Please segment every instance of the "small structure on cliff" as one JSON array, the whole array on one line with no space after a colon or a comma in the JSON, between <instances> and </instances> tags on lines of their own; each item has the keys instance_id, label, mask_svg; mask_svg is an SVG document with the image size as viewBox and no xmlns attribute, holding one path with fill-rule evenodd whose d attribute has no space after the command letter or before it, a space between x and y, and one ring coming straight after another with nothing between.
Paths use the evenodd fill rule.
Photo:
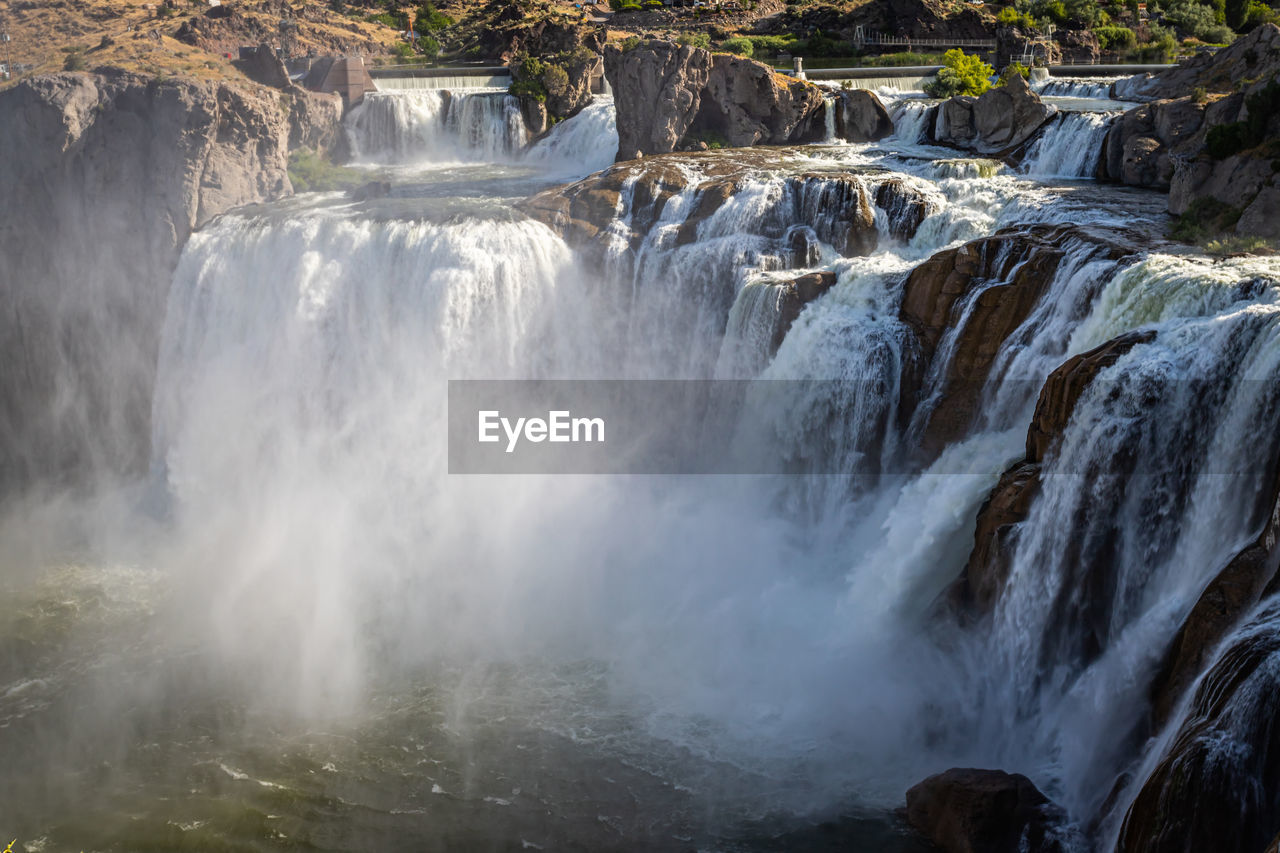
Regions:
<instances>
[{"instance_id":1,"label":"small structure on cliff","mask_svg":"<svg viewBox=\"0 0 1280 853\"><path fill-rule=\"evenodd\" d=\"M376 86L364 65L363 59L358 57L322 57L315 60L302 82L305 87L314 91L329 93L336 92L343 98L344 106L348 109L360 103L366 93L376 91Z\"/></svg>"}]
</instances>

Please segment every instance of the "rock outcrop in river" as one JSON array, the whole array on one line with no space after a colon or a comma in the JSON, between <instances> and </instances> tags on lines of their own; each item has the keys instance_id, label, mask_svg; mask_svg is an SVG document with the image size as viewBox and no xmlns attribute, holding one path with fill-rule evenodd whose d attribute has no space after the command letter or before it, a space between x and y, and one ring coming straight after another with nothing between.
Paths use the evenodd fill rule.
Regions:
<instances>
[{"instance_id":1,"label":"rock outcrop in river","mask_svg":"<svg viewBox=\"0 0 1280 853\"><path fill-rule=\"evenodd\" d=\"M977 97L956 95L938 106L933 131L935 141L985 155L1002 156L1009 154L1032 138L1057 112L1056 107L1044 104L1020 75L1014 74L1008 82Z\"/></svg>"},{"instance_id":2,"label":"rock outcrop in river","mask_svg":"<svg viewBox=\"0 0 1280 853\"><path fill-rule=\"evenodd\" d=\"M728 54L715 54L700 48L653 40L628 49L609 46L605 52L605 73L614 92L619 140L617 160L624 161L644 155L667 153L703 143L739 147L761 144L775 145L819 141L824 134L826 105L821 90L808 82L778 73L765 64Z\"/></svg>"},{"instance_id":3,"label":"rock outcrop in river","mask_svg":"<svg viewBox=\"0 0 1280 853\"><path fill-rule=\"evenodd\" d=\"M171 274L180 250L194 229L232 207L287 195L291 191L286 168L291 135L314 141L325 121L305 121L292 128L278 92L224 82L150 79L126 73L63 74L28 79L0 95L0 148L21 153L0 163L0 181L21 204L6 205L0 215L0 254L5 260L4 296L7 307L0 336L0 358L7 366L0 380L4 417L0 463L6 488L37 480L135 469L144 462L159 331Z\"/></svg>"}]
</instances>

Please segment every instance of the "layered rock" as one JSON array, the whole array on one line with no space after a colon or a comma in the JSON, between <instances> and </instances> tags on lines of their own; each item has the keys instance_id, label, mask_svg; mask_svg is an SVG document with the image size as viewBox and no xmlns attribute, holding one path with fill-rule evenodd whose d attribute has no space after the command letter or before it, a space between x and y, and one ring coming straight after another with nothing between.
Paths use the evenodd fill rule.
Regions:
<instances>
[{"instance_id":1,"label":"layered rock","mask_svg":"<svg viewBox=\"0 0 1280 853\"><path fill-rule=\"evenodd\" d=\"M149 79L129 74L91 74L61 74L27 79L0 95L0 147L24 153L0 163L0 180L22 204L5 206L0 215L0 256L5 257L5 315L0 340L0 357L7 366L0 379L5 424L0 429L0 473L7 488L19 489L34 481L81 482L95 474L138 470L146 462L152 382L167 290L180 249L192 230L229 208L290 193L286 164L291 127L277 92L223 82Z\"/></svg>"},{"instance_id":2,"label":"layered rock","mask_svg":"<svg viewBox=\"0 0 1280 853\"><path fill-rule=\"evenodd\" d=\"M1216 647L1237 622L1263 598L1280 590L1280 458L1269 460L1271 486L1261 497L1258 505L1264 518L1259 535L1234 556L1206 588L1184 621L1170 648L1163 666L1153 681L1151 691L1153 724L1159 729L1167 722L1176 704L1206 664Z\"/></svg>"},{"instance_id":3,"label":"layered rock","mask_svg":"<svg viewBox=\"0 0 1280 853\"><path fill-rule=\"evenodd\" d=\"M839 138L849 142L866 142L877 141L891 135L895 128L886 108L875 93L864 89L840 91L835 100L835 132Z\"/></svg>"},{"instance_id":4,"label":"layered rock","mask_svg":"<svg viewBox=\"0 0 1280 853\"><path fill-rule=\"evenodd\" d=\"M878 244L876 206L886 211L892 233L907 240L934 206L930 196L908 180L892 175L809 171L781 178L772 176L782 161L775 155L752 151L712 154L686 153L665 155L619 164L572 184L544 191L521 204L525 213L558 231L568 242L598 260L622 239L635 249L659 219L668 201L677 193L693 193L674 236L675 245L686 245L699 240L702 228L750 181L780 181L782 186L773 206L742 226L777 241L794 266L809 266L816 260L817 240L848 256L866 255ZM623 227L610 227L616 221Z\"/></svg>"},{"instance_id":5,"label":"layered rock","mask_svg":"<svg viewBox=\"0 0 1280 853\"><path fill-rule=\"evenodd\" d=\"M1060 838L1064 813L1044 796L1027 777L995 770L955 768L925 779L906 793L906 815L909 823L931 843L947 853L1059 853L1065 849Z\"/></svg>"},{"instance_id":6,"label":"layered rock","mask_svg":"<svg viewBox=\"0 0 1280 853\"><path fill-rule=\"evenodd\" d=\"M910 272L904 286L899 316L915 333L924 368L928 369L945 334L953 332L959 335L949 349L949 361L934 370L940 389L929 410L915 415L922 452L931 457L966 434L979 410L982 389L993 362L1006 338L1025 321L1057 272L1072 239L1095 245L1098 256L1119 259L1138 250L1118 235L1095 232L1069 226L1038 226L1023 230L1010 230L936 254ZM923 372L903 384L908 400L919 400ZM962 318L961 305L967 307L967 319Z\"/></svg>"},{"instance_id":7,"label":"layered rock","mask_svg":"<svg viewBox=\"0 0 1280 853\"><path fill-rule=\"evenodd\" d=\"M1232 636L1196 688L1186 712L1154 769L1142 783L1126 813L1116 847L1117 853L1189 853L1210 850L1226 853L1250 853L1271 847L1280 828L1280 711L1280 603L1274 599Z\"/></svg>"},{"instance_id":8,"label":"layered rock","mask_svg":"<svg viewBox=\"0 0 1280 853\"><path fill-rule=\"evenodd\" d=\"M770 352L776 352L786 335L805 306L831 289L837 282L836 272L825 270L800 276L779 285L780 290L778 303L779 319L770 344Z\"/></svg>"},{"instance_id":9,"label":"layered rock","mask_svg":"<svg viewBox=\"0 0 1280 853\"><path fill-rule=\"evenodd\" d=\"M1027 518L1033 500L1039 490L1042 464L1070 421L1077 402L1098 374L1136 346L1154 340L1155 332L1137 331L1121 335L1093 349L1070 358L1050 374L1041 390L1027 434L1025 458L1005 471L978 513L974 546L961 576L950 591L950 600L966 618L991 613L1007 580L1011 563L1010 538L1016 526Z\"/></svg>"},{"instance_id":10,"label":"layered rock","mask_svg":"<svg viewBox=\"0 0 1280 853\"><path fill-rule=\"evenodd\" d=\"M777 72L765 64L727 54L714 54L700 48L653 40L627 50L615 47L605 49L605 73L614 92L619 140L617 160L624 161L644 155L667 153L703 142L714 142L732 147L766 144L775 145L816 141L822 138L825 124L825 105L820 89L806 82Z\"/></svg>"},{"instance_id":11,"label":"layered rock","mask_svg":"<svg viewBox=\"0 0 1280 853\"><path fill-rule=\"evenodd\" d=\"M1014 74L1004 85L989 90L979 97L957 96L949 99L937 107L933 129L933 139L938 142L986 155L1001 156L1009 155L1032 138L1057 112L1056 107L1044 104L1021 76Z\"/></svg>"}]
</instances>

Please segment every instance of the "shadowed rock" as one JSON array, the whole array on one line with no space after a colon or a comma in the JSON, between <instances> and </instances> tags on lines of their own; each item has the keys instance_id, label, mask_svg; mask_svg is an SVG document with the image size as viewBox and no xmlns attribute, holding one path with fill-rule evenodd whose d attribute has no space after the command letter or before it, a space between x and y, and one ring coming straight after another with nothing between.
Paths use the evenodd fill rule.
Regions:
<instances>
[{"instance_id":1,"label":"shadowed rock","mask_svg":"<svg viewBox=\"0 0 1280 853\"><path fill-rule=\"evenodd\" d=\"M1020 75L1014 74L1004 86L991 89L979 97L956 96L938 105L933 138L938 142L983 154L1001 156L1009 154L1030 140L1057 112L1056 107L1044 104Z\"/></svg>"},{"instance_id":2,"label":"shadowed rock","mask_svg":"<svg viewBox=\"0 0 1280 853\"><path fill-rule=\"evenodd\" d=\"M996 770L955 768L925 779L906 793L906 816L911 825L931 842L947 853L1059 853L1064 850L1055 830L1064 818L1062 811L1048 800L1027 777Z\"/></svg>"}]
</instances>

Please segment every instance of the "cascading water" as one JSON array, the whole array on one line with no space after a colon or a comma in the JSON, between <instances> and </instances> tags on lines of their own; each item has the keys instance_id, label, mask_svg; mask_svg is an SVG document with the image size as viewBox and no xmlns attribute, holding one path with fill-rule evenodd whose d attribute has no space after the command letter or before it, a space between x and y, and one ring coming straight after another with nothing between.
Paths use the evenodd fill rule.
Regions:
<instances>
[{"instance_id":1,"label":"cascading water","mask_svg":"<svg viewBox=\"0 0 1280 853\"><path fill-rule=\"evenodd\" d=\"M1110 97L1113 85L1119 78L1049 78L1031 85L1032 90L1043 97L1096 98L1101 99Z\"/></svg>"},{"instance_id":2,"label":"cascading water","mask_svg":"<svg viewBox=\"0 0 1280 853\"><path fill-rule=\"evenodd\" d=\"M458 90L431 89L368 93L346 119L355 162L410 164L465 161L478 162L499 162L513 158L526 143L527 133L517 100L500 90Z\"/></svg>"},{"instance_id":3,"label":"cascading water","mask_svg":"<svg viewBox=\"0 0 1280 853\"><path fill-rule=\"evenodd\" d=\"M612 97L598 96L576 116L558 124L529 148L524 161L547 169L553 175L567 174L582 175L601 170L612 164L618 143L614 108Z\"/></svg>"},{"instance_id":4,"label":"cascading water","mask_svg":"<svg viewBox=\"0 0 1280 853\"><path fill-rule=\"evenodd\" d=\"M1090 178L1096 174L1106 135L1114 118L1113 114L1094 112L1074 112L1063 114L1049 124L1028 150L1022 165L1023 173L1036 178Z\"/></svg>"},{"instance_id":5,"label":"cascading water","mask_svg":"<svg viewBox=\"0 0 1280 853\"><path fill-rule=\"evenodd\" d=\"M1169 738L1134 747L1148 675L1207 581L1256 529L1257 458L1280 406L1280 266L1272 259L1209 261L1154 252L1142 233L1164 227L1162 196L1051 179L1088 177L1106 116L1066 115L1027 154L1027 181L986 160L958 159L922 145L931 104L910 97L893 105L896 135L880 142L746 157L723 151L657 163L664 185L632 176L594 194L591 245L570 244L511 205L512 183L494 191L484 164L521 162L545 179L608 166L618 145L610 100L599 99L530 147L514 101L503 93L426 91L370 95L348 121L359 159L368 166L468 161L476 174L412 195L351 205L317 196L218 218L187 243L170 289L153 406L150 476L118 502L80 511L78 523L147 533L63 565L6 605L0 675L0 763L59 783L0 780L0 821L54 849L292 843L355 849L455 846L614 849L810 849L809 825L841 815L848 849L915 850L889 816L910 784L955 764L1025 772L1083 825L1096 820L1119 772L1158 764ZM766 378L748 392L760 419L735 423L718 440L784 460L796 477L467 476L449 473L447 379L510 378ZM1028 423L1045 379L1065 360L1135 329L1154 332L1097 375L1039 469L1039 493L1009 535L1009 571L986 622L962 627L937 608L974 548L974 518L1004 470L1023 456ZM903 314L909 272L936 251L956 249L951 271L973 261L971 240L1017 228L993 269L958 297L926 359L919 324ZM975 415L938 452L921 453L922 436L975 336L986 359ZM998 341L982 338L992 310L1046 254L1055 258L1024 314ZM1126 228L1124 252L1075 229L1029 253L1030 226L1087 219L1093 226ZM778 342L790 279L818 269L832 275ZM1227 644L1274 626L1265 609ZM1235 710L1253 720L1262 694L1244 691Z\"/></svg>"}]
</instances>

